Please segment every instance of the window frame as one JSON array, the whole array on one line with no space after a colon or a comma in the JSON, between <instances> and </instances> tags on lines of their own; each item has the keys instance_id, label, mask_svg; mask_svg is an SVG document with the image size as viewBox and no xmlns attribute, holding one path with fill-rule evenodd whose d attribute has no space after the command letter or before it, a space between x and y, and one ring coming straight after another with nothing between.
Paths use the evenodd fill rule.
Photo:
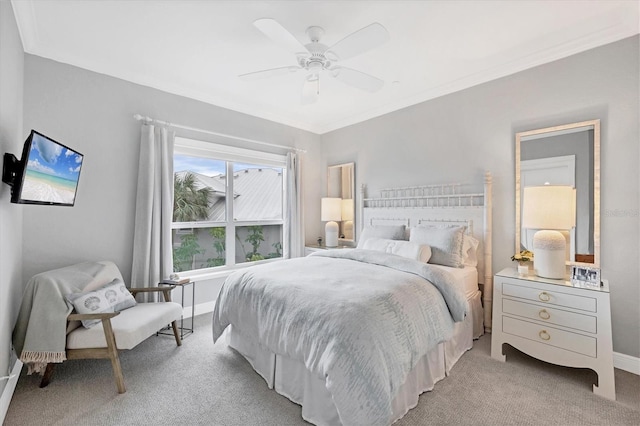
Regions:
<instances>
[{"instance_id":1,"label":"window frame","mask_svg":"<svg viewBox=\"0 0 640 426\"><path fill-rule=\"evenodd\" d=\"M283 238L286 224L287 174L287 154L276 154L242 148L233 147L216 143L176 136L173 149L172 160L176 154L205 158L225 162L226 171L225 188L225 221L213 221L171 222L171 231L182 229L212 228L221 227L225 228L225 265L182 271L181 273L189 276L202 275L214 275L258 264L282 261L284 257L236 263L235 259L236 245L235 234L238 227L280 225ZM258 220L233 220L233 205L234 179L227 178L234 175L233 167L235 163L254 164L258 166L276 167L282 169L282 219ZM287 251L287 242L282 238L282 253ZM174 242L172 237L172 248Z\"/></svg>"}]
</instances>

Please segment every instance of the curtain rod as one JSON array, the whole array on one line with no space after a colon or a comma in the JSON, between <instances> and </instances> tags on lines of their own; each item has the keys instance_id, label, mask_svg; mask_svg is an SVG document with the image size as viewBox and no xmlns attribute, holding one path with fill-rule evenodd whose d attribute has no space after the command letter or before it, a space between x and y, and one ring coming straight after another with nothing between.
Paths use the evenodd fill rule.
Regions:
<instances>
[{"instance_id":1,"label":"curtain rod","mask_svg":"<svg viewBox=\"0 0 640 426\"><path fill-rule=\"evenodd\" d=\"M147 123L153 123L169 127L202 133L232 139L261 145L289 150L303 153L307 150L298 148L251 139L231 135L207 130L193 127L175 124L168 122L151 118L149 117L138 114L134 114L134 119L138 121L143 121Z\"/></svg>"}]
</instances>

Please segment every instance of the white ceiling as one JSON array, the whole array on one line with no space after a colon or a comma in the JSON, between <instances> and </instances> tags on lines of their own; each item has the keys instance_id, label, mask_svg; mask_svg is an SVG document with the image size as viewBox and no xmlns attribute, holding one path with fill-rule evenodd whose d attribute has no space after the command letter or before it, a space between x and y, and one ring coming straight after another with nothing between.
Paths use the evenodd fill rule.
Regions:
<instances>
[{"instance_id":1,"label":"white ceiling","mask_svg":"<svg viewBox=\"0 0 640 426\"><path fill-rule=\"evenodd\" d=\"M405 107L627 37L639 33L639 1L631 1L348 1L215 1L141 0L137 1L93 0L12 0L25 51L40 56L321 134ZM325 33L322 42L329 46L351 33L374 22L384 24L390 35L390 42L361 55L344 61L342 65L366 72L384 80L386 85L377 93L369 93L347 86L331 77L322 80L319 102L312 105L301 105L300 98L304 75L299 73L246 82L236 77L243 73L296 64L294 56L265 37L252 23L258 18L272 18L278 21L304 44L309 42L304 30L313 25L324 27ZM172 117L154 117L168 120Z\"/></svg>"}]
</instances>

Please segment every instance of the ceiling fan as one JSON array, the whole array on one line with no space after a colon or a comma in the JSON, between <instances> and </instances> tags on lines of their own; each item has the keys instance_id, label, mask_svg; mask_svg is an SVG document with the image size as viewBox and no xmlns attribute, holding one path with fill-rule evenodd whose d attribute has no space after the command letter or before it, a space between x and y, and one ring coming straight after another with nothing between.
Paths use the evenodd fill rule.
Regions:
<instances>
[{"instance_id":1,"label":"ceiling fan","mask_svg":"<svg viewBox=\"0 0 640 426\"><path fill-rule=\"evenodd\" d=\"M263 70L239 75L242 80L251 80L298 72L303 70L307 73L302 90L302 104L310 104L316 102L319 94L320 76L326 74L349 85L365 91L376 92L382 88L384 81L376 77L354 69L336 65L337 62L354 57L382 44L389 40L389 35L386 29L380 23L373 23L345 37L330 47L319 42L325 30L317 26L311 26L305 31L311 42L304 45L278 22L269 18L255 20L254 25L270 39L282 47L295 54L297 66L287 66Z\"/></svg>"}]
</instances>

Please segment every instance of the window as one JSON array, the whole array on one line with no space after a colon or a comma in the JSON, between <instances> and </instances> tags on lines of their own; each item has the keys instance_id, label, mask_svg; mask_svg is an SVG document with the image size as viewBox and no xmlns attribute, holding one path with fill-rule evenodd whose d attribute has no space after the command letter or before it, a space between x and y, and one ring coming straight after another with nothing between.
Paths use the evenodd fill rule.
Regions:
<instances>
[{"instance_id":1,"label":"window","mask_svg":"<svg viewBox=\"0 0 640 426\"><path fill-rule=\"evenodd\" d=\"M246 263L282 258L283 249L284 203L285 198L284 177L286 161L286 156L236 148L183 138L176 138L174 150L174 204L172 230L174 272L229 268Z\"/></svg>"}]
</instances>

